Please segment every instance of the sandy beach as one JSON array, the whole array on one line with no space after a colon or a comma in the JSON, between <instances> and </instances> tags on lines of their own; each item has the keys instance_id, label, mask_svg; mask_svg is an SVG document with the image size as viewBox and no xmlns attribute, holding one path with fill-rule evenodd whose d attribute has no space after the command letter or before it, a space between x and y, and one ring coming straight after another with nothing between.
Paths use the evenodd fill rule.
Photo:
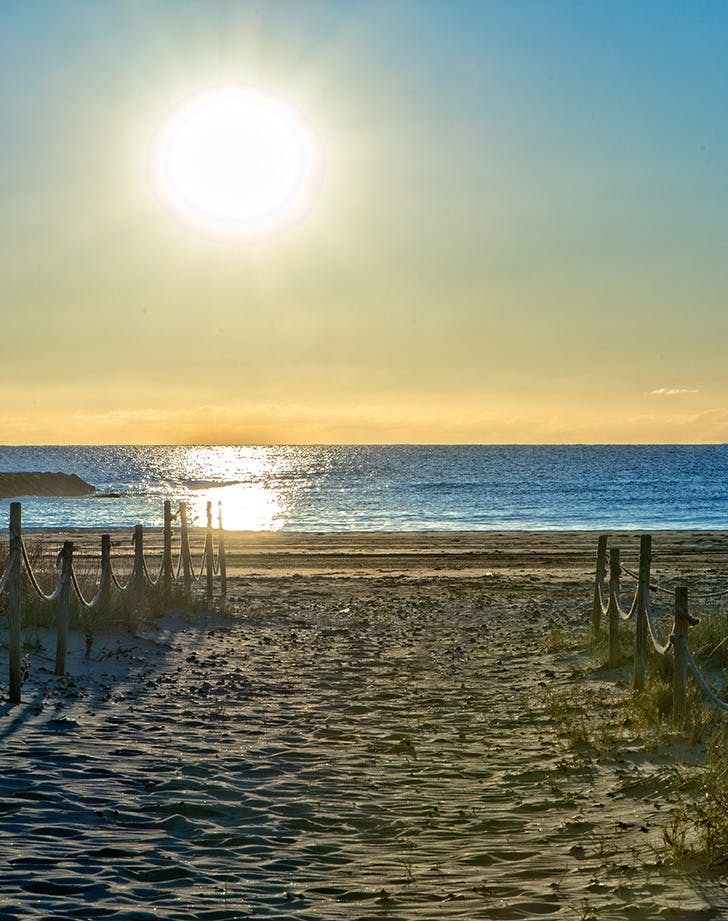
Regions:
<instances>
[{"instance_id":1,"label":"sandy beach","mask_svg":"<svg viewBox=\"0 0 728 921\"><path fill-rule=\"evenodd\" d=\"M573 683L575 674L591 686L614 683L616 676L592 671L589 654L554 647L554 631L589 632L596 534L522 532L429 534L228 534L229 591L225 611L168 614L135 636L99 632L89 661L83 658L83 637L74 634L66 678L52 676L53 636L36 628L25 631L31 666L20 706L2 705L0 792L0 918L380 919L663 918L723 918L728 910L728 892L720 875L672 870L659 857L660 834L675 801L673 777L676 755L627 737L619 750L601 758L569 749L548 713L548 695ZM704 589L728 585L728 535L722 532L666 532L654 535L653 574L667 583L687 575ZM636 564L637 534L615 536L627 566ZM98 547L97 534L72 534L83 554ZM7 644L3 644L0 677L7 691ZM126 534L114 536L115 552L130 545ZM680 758L701 757L686 746Z\"/></svg>"},{"instance_id":2,"label":"sandy beach","mask_svg":"<svg viewBox=\"0 0 728 921\"><path fill-rule=\"evenodd\" d=\"M728 267L728 2L537 0L0 0L0 302L2 306L0 472L0 921L728 921Z\"/></svg>"}]
</instances>

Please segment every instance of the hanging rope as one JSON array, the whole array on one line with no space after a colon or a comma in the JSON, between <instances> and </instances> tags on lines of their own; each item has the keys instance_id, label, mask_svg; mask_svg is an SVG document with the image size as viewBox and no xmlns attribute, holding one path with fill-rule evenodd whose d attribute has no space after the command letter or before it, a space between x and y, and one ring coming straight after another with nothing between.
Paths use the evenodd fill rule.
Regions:
<instances>
[{"instance_id":1,"label":"hanging rope","mask_svg":"<svg viewBox=\"0 0 728 921\"><path fill-rule=\"evenodd\" d=\"M160 585L165 569L165 556L163 555L157 574L152 577L145 556L141 554L141 564L136 558L131 572L124 582L117 574L109 557L107 567L103 565L99 579L93 595L89 598L85 595L73 565L67 572L62 574L53 590L48 592L43 589L34 570L25 542L21 535L20 546L20 557L26 571L31 588L40 599L47 603L55 602L69 583L82 606L87 609L92 609L99 604L109 583L122 593L128 592L140 574L152 586ZM214 574L219 575L221 571L221 547L215 555L207 538L198 567L194 566L191 557L189 541L180 543L179 554L176 564L172 569L171 576L173 581L180 581L185 567L185 558L189 564L190 577L197 583L202 581L209 555L211 560ZM6 589L17 562L18 551L13 551L9 556L3 573L0 577L0 595ZM599 585L602 599L604 592L603 585Z\"/></svg>"},{"instance_id":2,"label":"hanging rope","mask_svg":"<svg viewBox=\"0 0 728 921\"><path fill-rule=\"evenodd\" d=\"M600 608L602 616L606 615L608 611L609 597L609 593L605 589L603 576L600 575L597 582Z\"/></svg>"},{"instance_id":3,"label":"hanging rope","mask_svg":"<svg viewBox=\"0 0 728 921\"><path fill-rule=\"evenodd\" d=\"M183 559L184 549L181 542L180 543L179 556L177 566L172 568L174 572L173 577L174 581L179 581L183 567Z\"/></svg>"},{"instance_id":4,"label":"hanging rope","mask_svg":"<svg viewBox=\"0 0 728 921\"><path fill-rule=\"evenodd\" d=\"M129 590L133 583L136 573L136 568L133 568L127 579L126 583L122 585L115 573L113 569L113 565L110 560L110 566L109 570L112 583L120 592L125 592Z\"/></svg>"},{"instance_id":5,"label":"hanging rope","mask_svg":"<svg viewBox=\"0 0 728 921\"><path fill-rule=\"evenodd\" d=\"M679 639L688 664L697 682L710 701L724 711L728 711L728 703L717 696L704 678L690 650L686 637L682 636Z\"/></svg>"},{"instance_id":6,"label":"hanging rope","mask_svg":"<svg viewBox=\"0 0 728 921\"><path fill-rule=\"evenodd\" d=\"M144 575L148 583L152 586L157 586L160 582L164 568L164 556L162 559L159 570L156 577L152 578L147 567L146 559L142 555L142 566Z\"/></svg>"},{"instance_id":7,"label":"hanging rope","mask_svg":"<svg viewBox=\"0 0 728 921\"><path fill-rule=\"evenodd\" d=\"M18 558L17 550L13 550L9 555L5 570L0 580L0 595L5 590L11 574Z\"/></svg>"},{"instance_id":8,"label":"hanging rope","mask_svg":"<svg viewBox=\"0 0 728 921\"><path fill-rule=\"evenodd\" d=\"M629 620L633 615L635 611L639 594L639 590L637 590L632 600L629 610L627 610L622 607L621 601L618 592L614 595L618 613L622 621Z\"/></svg>"},{"instance_id":9,"label":"hanging rope","mask_svg":"<svg viewBox=\"0 0 728 921\"><path fill-rule=\"evenodd\" d=\"M650 591L662 593L671 597L674 596L674 587L672 588L663 587L660 583L652 582L649 584ZM639 579L639 573L625 567L624 566L623 571L635 579Z\"/></svg>"},{"instance_id":10,"label":"hanging rope","mask_svg":"<svg viewBox=\"0 0 728 921\"><path fill-rule=\"evenodd\" d=\"M706 593L699 595L694 595L691 593L692 600L698 601L702 601L709 600L715 598L728 596L728 589L723 590L718 590L711 592Z\"/></svg>"},{"instance_id":11,"label":"hanging rope","mask_svg":"<svg viewBox=\"0 0 728 921\"><path fill-rule=\"evenodd\" d=\"M704 653L704 657L709 660L712 656L728 642L728 636L727 636L706 652Z\"/></svg>"},{"instance_id":12,"label":"hanging rope","mask_svg":"<svg viewBox=\"0 0 728 921\"><path fill-rule=\"evenodd\" d=\"M29 580L32 587L38 596L45 602L54 602L60 595L62 590L66 583L66 578L63 574L54 590L50 593L46 593L40 585L33 570L27 551L24 540L21 538L20 544L22 557Z\"/></svg>"},{"instance_id":13,"label":"hanging rope","mask_svg":"<svg viewBox=\"0 0 728 921\"><path fill-rule=\"evenodd\" d=\"M188 535L185 503L180 503L180 548L175 570L172 557L173 531L170 499L164 501L163 550L158 572L152 577L144 553L144 528L141 524L134 526L134 559L129 576L124 581L116 576L111 559L112 540L109 534L101 535L101 569L95 590L89 576L89 597L85 594L74 566L74 542L66 539L56 561L56 569L62 563L61 575L52 591L45 591L39 581L22 534L21 503L11 502L10 511L8 558L0 575L0 595L8 589L11 596L8 603L8 654L9 670L8 699L12 704L21 702L21 688L24 677L22 667L22 598L28 591L33 592L46 604L58 603L55 675L65 675L70 606L73 592L78 600L88 648L93 639L90 616L86 612L106 604L112 586L133 603L123 605L127 628L134 634L138 628L140 612L145 608L145 583L156 586L164 579L164 595L168 601L171 597L171 583L183 577L185 593L189 595L192 579L199 584L207 568L206 600L211 604L213 596L213 574L219 574L221 597L226 597L224 536L220 525L218 551L215 555L210 508L208 502L208 522L205 543L198 569L192 565ZM37 565L44 580L53 578ZM27 576L22 575L23 567Z\"/></svg>"},{"instance_id":14,"label":"hanging rope","mask_svg":"<svg viewBox=\"0 0 728 921\"><path fill-rule=\"evenodd\" d=\"M728 702L717 695L701 672L688 643L687 627L699 621L687 612L687 587L683 584L673 588L668 588L661 584L646 580L640 586L640 574L643 570L643 552L650 552L651 540L648 535L640 544L640 571L636 572L627 567L611 568L613 576L609 585L609 600L605 611L604 598L605 594L604 573L599 565L606 547L600 538L594 596L595 609L610 615L610 623L616 626L615 613L623 620L628 619L637 609L637 602L642 598L646 628L655 652L664 656L670 648L674 648L676 655L674 682L676 725L682 726L686 718L685 688L682 667L678 671L678 659L682 658L685 667L689 666L702 692L709 701L723 711L728 711ZM653 607L652 592L668 595L675 598L675 617L673 629L665 643L660 640L655 623L657 612ZM619 596L619 576L622 572L637 580L637 591L628 612L624 609ZM635 687L641 688L644 677L638 666L638 656L645 669L638 622L637 638L635 648ZM727 589L708 592L698 596L696 600L701 601L728 596ZM728 642L728 636L717 644L713 652ZM611 653L612 634L610 628L610 657ZM615 563L619 562L618 551L614 550L617 555ZM649 556L646 561L649 567Z\"/></svg>"},{"instance_id":15,"label":"hanging rope","mask_svg":"<svg viewBox=\"0 0 728 921\"><path fill-rule=\"evenodd\" d=\"M653 613L651 605L651 601L647 592L644 599L644 604L646 620L649 632L655 650L659 655L664 655L672 645L672 635L668 638L667 642L663 644L659 641L655 627L653 617Z\"/></svg>"},{"instance_id":16,"label":"hanging rope","mask_svg":"<svg viewBox=\"0 0 728 921\"><path fill-rule=\"evenodd\" d=\"M695 595L691 590L691 598L693 601L700 602L716 598L728 596L728 589L722 589ZM675 586L667 586L661 583L650 582L650 591L661 593L671 597L674 597ZM638 578L638 574L632 570L625 568L622 570L634 578Z\"/></svg>"},{"instance_id":17,"label":"hanging rope","mask_svg":"<svg viewBox=\"0 0 728 921\"><path fill-rule=\"evenodd\" d=\"M101 598L108 578L106 573L102 572L100 580L92 599L89 602L85 597L78 582L75 570L71 567L71 577L72 585L76 595L83 607L87 609L92 609L97 606Z\"/></svg>"},{"instance_id":18,"label":"hanging rope","mask_svg":"<svg viewBox=\"0 0 728 921\"><path fill-rule=\"evenodd\" d=\"M190 572L192 579L196 582L200 582L205 568L207 548L206 545L203 549L200 565L199 573L195 574L195 568L190 557Z\"/></svg>"}]
</instances>

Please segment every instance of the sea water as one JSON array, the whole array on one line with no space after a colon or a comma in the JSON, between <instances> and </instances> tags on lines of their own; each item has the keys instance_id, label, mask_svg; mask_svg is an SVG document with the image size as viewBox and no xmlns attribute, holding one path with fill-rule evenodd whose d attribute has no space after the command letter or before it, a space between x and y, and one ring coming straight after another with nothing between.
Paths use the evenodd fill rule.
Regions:
<instances>
[{"instance_id":1,"label":"sea water","mask_svg":"<svg viewBox=\"0 0 728 921\"><path fill-rule=\"evenodd\" d=\"M100 446L0 447L0 471L73 472L95 486L98 494L79 498L23 498L23 523L26 528L60 527L127 528L139 523L150 527L162 524L163 500L186 501L196 523L203 523L207 501L212 501L216 522L219 507L228 529L314 531L582 529L728 529L728 445L685 446L388 446L365 446ZM7 520L9 500L0 501L0 524Z\"/></svg>"}]
</instances>

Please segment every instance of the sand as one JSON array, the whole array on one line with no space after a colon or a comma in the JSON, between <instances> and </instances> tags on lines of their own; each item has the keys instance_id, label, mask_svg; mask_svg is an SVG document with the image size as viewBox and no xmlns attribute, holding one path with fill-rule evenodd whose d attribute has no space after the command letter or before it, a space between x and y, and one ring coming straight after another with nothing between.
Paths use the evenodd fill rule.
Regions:
<instances>
[{"instance_id":1,"label":"sand","mask_svg":"<svg viewBox=\"0 0 728 921\"><path fill-rule=\"evenodd\" d=\"M602 758L571 750L550 718L544 701L554 689L568 687L583 668L591 684L614 682L616 675L592 674L584 654L547 651L553 629L589 630L596 535L520 533L516 534L338 535L227 535L231 576L227 611L167 615L139 636L99 635L86 662L81 636L74 636L66 678L52 676L53 636L29 629L31 666L21 705L0 709L0 918L345 919L712 918L728 917L728 891L719 875L666 868L655 853L675 799L672 778L674 752L652 750L630 739L617 754ZM728 584L728 535L721 533L655 534L653 570L667 582L687 573L703 587ZM619 536L626 564L636 564L636 535ZM7 651L3 648L0 672L6 691ZM78 533L74 538L83 546L97 537ZM115 538L117 549L129 546L126 534Z\"/></svg>"}]
</instances>

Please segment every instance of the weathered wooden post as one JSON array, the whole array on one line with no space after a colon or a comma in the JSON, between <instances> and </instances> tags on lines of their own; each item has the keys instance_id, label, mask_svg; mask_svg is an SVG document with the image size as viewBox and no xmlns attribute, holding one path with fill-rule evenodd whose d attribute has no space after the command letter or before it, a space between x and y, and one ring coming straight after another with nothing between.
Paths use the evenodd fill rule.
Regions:
<instances>
[{"instance_id":1,"label":"weathered wooden post","mask_svg":"<svg viewBox=\"0 0 728 921\"><path fill-rule=\"evenodd\" d=\"M164 500L164 528L163 535L164 539L162 568L163 576L162 581L164 600L168 602L171 594L172 574L172 521L171 502L168 500Z\"/></svg>"},{"instance_id":2,"label":"weathered wooden post","mask_svg":"<svg viewBox=\"0 0 728 921\"><path fill-rule=\"evenodd\" d=\"M180 518L180 531L181 551L183 574L183 581L185 593L189 594L191 587L191 567L187 515L187 506L186 502L180 502L179 510Z\"/></svg>"},{"instance_id":3,"label":"weathered wooden post","mask_svg":"<svg viewBox=\"0 0 728 921\"><path fill-rule=\"evenodd\" d=\"M688 611L688 591L687 586L678 586L675 591L674 627L671 639L674 653L673 696L673 724L675 728L681 730L685 728L687 717L687 660L683 646L683 640L687 640L688 631L691 620Z\"/></svg>"},{"instance_id":4,"label":"weathered wooden post","mask_svg":"<svg viewBox=\"0 0 728 921\"><path fill-rule=\"evenodd\" d=\"M100 610L105 611L108 605L109 601L111 577L111 537L108 533L101 536L101 570L100 579L102 587L101 597L99 602Z\"/></svg>"},{"instance_id":5,"label":"weathered wooden post","mask_svg":"<svg viewBox=\"0 0 728 921\"><path fill-rule=\"evenodd\" d=\"M21 633L22 623L21 594L22 524L21 503L13 501L10 505L9 536L9 558L11 569L7 585L8 589L9 654L9 699L11 703L19 703L21 699Z\"/></svg>"},{"instance_id":6,"label":"weathered wooden post","mask_svg":"<svg viewBox=\"0 0 728 921\"><path fill-rule=\"evenodd\" d=\"M100 616L108 618L112 578L111 547L111 536L104 533L101 537L101 563L98 604L94 607L84 611L82 616L86 648L85 649L85 659L90 659L94 638L96 623Z\"/></svg>"},{"instance_id":7,"label":"weathered wooden post","mask_svg":"<svg viewBox=\"0 0 728 921\"><path fill-rule=\"evenodd\" d=\"M648 631L646 605L649 601L651 557L652 540L651 535L642 535L640 545L639 567L636 606L636 619L633 682L634 690L644 690L647 655L647 637Z\"/></svg>"},{"instance_id":8,"label":"weathered wooden post","mask_svg":"<svg viewBox=\"0 0 728 921\"><path fill-rule=\"evenodd\" d=\"M205 545L206 581L206 595L208 603L212 602L213 594L213 581L214 565L213 542L212 513L212 502L208 501L206 507L207 522Z\"/></svg>"},{"instance_id":9,"label":"weathered wooden post","mask_svg":"<svg viewBox=\"0 0 728 921\"><path fill-rule=\"evenodd\" d=\"M620 552L618 548L610 548L609 553L610 578L609 589L608 616L608 668L615 668L618 662L618 634L620 617L618 606L621 568L620 561Z\"/></svg>"},{"instance_id":10,"label":"weathered wooden post","mask_svg":"<svg viewBox=\"0 0 728 921\"><path fill-rule=\"evenodd\" d=\"M66 666L67 642L70 611L72 569L74 545L72 541L64 541L60 556L62 566L61 579L63 583L58 601L57 622L57 639L55 665L55 676L65 676Z\"/></svg>"},{"instance_id":11,"label":"weathered wooden post","mask_svg":"<svg viewBox=\"0 0 728 921\"><path fill-rule=\"evenodd\" d=\"M130 602L127 608L127 627L130 633L135 633L138 625L139 612L143 604L144 588L144 561L143 557L144 539L144 529L142 525L135 525L132 541L134 548L134 562L131 579L130 592Z\"/></svg>"},{"instance_id":12,"label":"weathered wooden post","mask_svg":"<svg viewBox=\"0 0 728 921\"><path fill-rule=\"evenodd\" d=\"M598 541L596 563L596 570L593 603L592 620L592 635L595 640L598 637L601 625L602 601L602 592L601 590L606 573L607 543L607 535L600 535Z\"/></svg>"},{"instance_id":13,"label":"weathered wooden post","mask_svg":"<svg viewBox=\"0 0 728 921\"><path fill-rule=\"evenodd\" d=\"M220 587L222 596L226 596L226 564L225 541L222 519L222 503L218 502L218 551L220 578Z\"/></svg>"}]
</instances>

